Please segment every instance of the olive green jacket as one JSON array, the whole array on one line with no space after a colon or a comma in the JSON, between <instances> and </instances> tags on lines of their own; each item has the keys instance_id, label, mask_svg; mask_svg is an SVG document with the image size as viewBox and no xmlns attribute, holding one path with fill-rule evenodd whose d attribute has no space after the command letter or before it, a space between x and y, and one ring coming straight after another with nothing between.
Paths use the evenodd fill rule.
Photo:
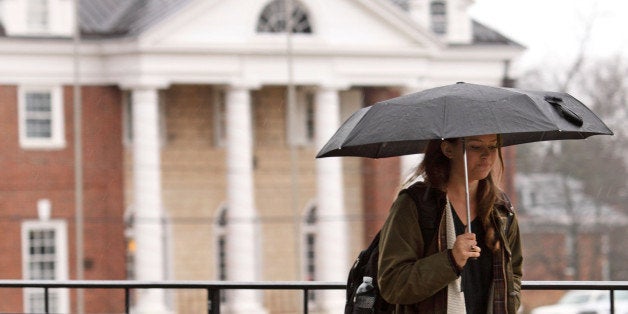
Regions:
<instances>
[{"instance_id":1,"label":"olive green jacket","mask_svg":"<svg viewBox=\"0 0 628 314\"><path fill-rule=\"evenodd\" d=\"M438 227L430 244L425 246L419 223L419 218L416 204L410 196L402 191L393 204L388 217L382 229L379 246L378 281L382 297L390 303L397 304L395 313L446 313L447 304L447 285L459 277L451 264L446 247L445 224L443 212L444 206L438 205L437 215ZM506 291L507 313L514 314L519 307L522 272L522 248L517 220L512 207L507 207L505 202L500 201L495 206L493 221L495 227L498 231L504 259L504 269L507 286L501 288ZM444 198L444 193L440 192L429 196ZM430 199L429 204L445 204ZM510 226L505 228L510 219ZM492 305L488 309L492 313Z\"/></svg>"}]
</instances>

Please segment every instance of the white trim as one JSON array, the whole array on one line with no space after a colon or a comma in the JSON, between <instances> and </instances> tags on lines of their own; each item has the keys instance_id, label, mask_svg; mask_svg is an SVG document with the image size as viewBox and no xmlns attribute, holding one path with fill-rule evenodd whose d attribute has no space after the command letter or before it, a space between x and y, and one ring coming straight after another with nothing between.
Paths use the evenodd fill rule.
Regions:
<instances>
[{"instance_id":1,"label":"white trim","mask_svg":"<svg viewBox=\"0 0 628 314\"><path fill-rule=\"evenodd\" d=\"M24 149L61 149L66 146L65 135L64 111L62 97L62 86L18 86L18 110L19 140L20 146ZM29 138L27 135L26 119L28 118L26 110L26 94L31 92L50 93L51 109L50 115L51 125L51 133L50 138Z\"/></svg>"},{"instance_id":2,"label":"white trim","mask_svg":"<svg viewBox=\"0 0 628 314\"><path fill-rule=\"evenodd\" d=\"M21 228L22 265L23 278L27 280L41 278L33 278L30 272L29 264L31 255L30 253L29 232L34 230L51 229L55 231L55 259L54 263L55 267L54 280L68 280L68 249L67 226L65 220L51 220L47 221L33 220L23 221ZM50 289L50 295L56 294L58 303L52 307L59 313L69 313L69 294L68 289ZM29 297L34 294L43 293L40 289L25 289L23 295L23 301L24 309L29 309Z\"/></svg>"},{"instance_id":3,"label":"white trim","mask_svg":"<svg viewBox=\"0 0 628 314\"><path fill-rule=\"evenodd\" d=\"M171 84L203 84L226 85L240 77L253 85L285 85L288 79L284 61L276 56L285 54L284 42L277 38L265 44L253 39L247 44L188 45L144 47L121 40L100 42L98 46L88 43L82 44L82 79L85 84L119 84L123 89L144 83L159 84L158 88L166 88ZM398 86L421 77L438 76L440 68L469 77L492 77L494 81L499 81L503 75L503 60L513 59L522 53L522 48L490 45L451 45L434 55L423 47L364 47L333 45L318 43L300 45L295 36L294 59L294 84L316 86L332 79L347 86ZM0 64L0 83L31 85L72 84L71 46L48 40L35 41L1 39L0 54L6 62ZM477 65L485 67L479 72L475 69ZM42 51L50 52L47 57L43 57ZM179 64L175 67L164 66L167 64ZM208 68L200 65L213 65Z\"/></svg>"}]
</instances>

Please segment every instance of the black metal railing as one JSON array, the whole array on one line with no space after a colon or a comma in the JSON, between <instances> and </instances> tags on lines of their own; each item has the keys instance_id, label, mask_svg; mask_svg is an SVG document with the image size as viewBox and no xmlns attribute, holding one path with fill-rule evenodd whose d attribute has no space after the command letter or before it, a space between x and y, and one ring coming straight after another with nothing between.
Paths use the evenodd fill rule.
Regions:
<instances>
[{"instance_id":1,"label":"black metal railing","mask_svg":"<svg viewBox=\"0 0 628 314\"><path fill-rule=\"evenodd\" d=\"M346 286L341 282L284 281L268 282L236 282L214 281L163 281L157 282L135 281L84 280L54 281L28 280L0 280L0 288L40 288L44 290L44 306L46 314L50 313L49 299L49 290L58 288L79 289L115 289L124 291L125 313L129 314L131 309L131 291L137 289L186 289L203 290L207 292L207 309L209 314L220 314L220 291L241 289L248 290L301 290L303 297L303 313L307 314L309 310L309 292L317 290L344 290ZM610 300L610 314L614 313L615 308L614 291L619 290L628 290L628 281L523 281L522 290L604 290L609 292Z\"/></svg>"}]
</instances>

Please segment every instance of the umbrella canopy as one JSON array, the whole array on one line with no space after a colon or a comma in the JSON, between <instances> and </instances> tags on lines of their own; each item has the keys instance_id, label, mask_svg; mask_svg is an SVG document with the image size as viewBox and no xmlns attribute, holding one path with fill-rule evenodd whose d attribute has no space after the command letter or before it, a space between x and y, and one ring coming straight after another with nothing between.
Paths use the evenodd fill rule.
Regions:
<instances>
[{"instance_id":1,"label":"umbrella canopy","mask_svg":"<svg viewBox=\"0 0 628 314\"><path fill-rule=\"evenodd\" d=\"M457 83L402 96L377 103L359 110L346 120L318 154L316 158L338 156L354 156L379 158L422 153L430 140L437 139L456 138L489 134L502 134L502 146L549 140L581 139L600 134L613 135L612 131L588 108L577 99L566 93L521 90L512 88L504 88L464 83Z\"/></svg>"}]
</instances>

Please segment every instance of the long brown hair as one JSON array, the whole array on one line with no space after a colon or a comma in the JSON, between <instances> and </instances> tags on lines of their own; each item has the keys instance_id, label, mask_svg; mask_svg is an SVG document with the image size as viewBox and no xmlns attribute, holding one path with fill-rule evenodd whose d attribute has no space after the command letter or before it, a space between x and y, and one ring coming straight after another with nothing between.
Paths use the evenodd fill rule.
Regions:
<instances>
[{"instance_id":1,"label":"long brown hair","mask_svg":"<svg viewBox=\"0 0 628 314\"><path fill-rule=\"evenodd\" d=\"M478 201L477 208L480 219L486 233L486 243L489 248L495 251L499 248L498 240L491 222L491 216L496 201L502 197L501 191L497 185L504 168L504 164L501 149L501 136L497 134L499 164L500 168L497 174L496 169L492 169L486 178L479 180L476 197ZM428 143L423 160L418 166L412 176L402 185L405 187L420 178L432 187L439 189L445 192L446 187L451 171L450 159L444 155L441 149L441 145L442 141L447 141L451 143L455 143L460 139L433 140Z\"/></svg>"}]
</instances>

